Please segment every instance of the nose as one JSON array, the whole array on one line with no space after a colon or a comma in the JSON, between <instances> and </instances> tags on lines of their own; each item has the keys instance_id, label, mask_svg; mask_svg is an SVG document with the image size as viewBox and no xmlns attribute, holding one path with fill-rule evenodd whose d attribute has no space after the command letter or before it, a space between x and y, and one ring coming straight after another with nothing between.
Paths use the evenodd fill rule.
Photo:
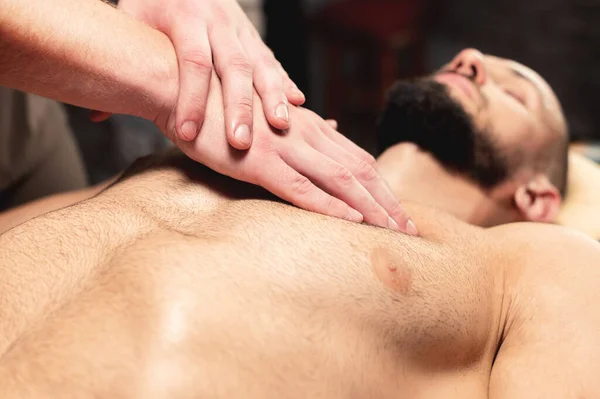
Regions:
<instances>
[{"instance_id":1,"label":"nose","mask_svg":"<svg viewBox=\"0 0 600 399\"><path fill-rule=\"evenodd\" d=\"M484 55L479 51L475 49L465 49L458 54L452 61L450 64L450 70L472 78L477 85L482 86L486 83L487 77L487 73L484 60Z\"/></svg>"}]
</instances>

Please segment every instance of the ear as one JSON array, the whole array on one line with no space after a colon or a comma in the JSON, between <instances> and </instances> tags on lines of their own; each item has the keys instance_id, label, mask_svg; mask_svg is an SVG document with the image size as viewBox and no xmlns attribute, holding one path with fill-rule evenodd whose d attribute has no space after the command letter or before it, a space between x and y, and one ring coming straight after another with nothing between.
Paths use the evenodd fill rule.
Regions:
<instances>
[{"instance_id":1,"label":"ear","mask_svg":"<svg viewBox=\"0 0 600 399\"><path fill-rule=\"evenodd\" d=\"M549 180L546 175L536 175L536 176L528 182L518 187L514 195L515 203L524 220L534 222L550 223L554 221L559 211L561 203L561 196L558 190Z\"/></svg>"}]
</instances>

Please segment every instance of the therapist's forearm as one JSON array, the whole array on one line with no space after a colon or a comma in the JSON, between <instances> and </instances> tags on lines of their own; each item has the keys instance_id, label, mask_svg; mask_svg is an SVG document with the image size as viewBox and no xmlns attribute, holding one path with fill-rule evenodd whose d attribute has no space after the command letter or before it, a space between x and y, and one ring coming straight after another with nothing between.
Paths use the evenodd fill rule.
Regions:
<instances>
[{"instance_id":1,"label":"therapist's forearm","mask_svg":"<svg viewBox=\"0 0 600 399\"><path fill-rule=\"evenodd\" d=\"M177 63L174 50L168 38L150 27L133 19L111 6L99 0L0 0L0 85L36 94L79 106L102 111L135 115L154 120L165 107L171 107L177 94L178 80Z\"/></svg>"}]
</instances>

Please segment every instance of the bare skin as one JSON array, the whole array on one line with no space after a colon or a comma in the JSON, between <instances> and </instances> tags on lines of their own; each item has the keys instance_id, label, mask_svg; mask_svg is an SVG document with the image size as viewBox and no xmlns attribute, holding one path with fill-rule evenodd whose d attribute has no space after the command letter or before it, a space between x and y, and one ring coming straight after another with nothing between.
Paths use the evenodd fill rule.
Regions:
<instances>
[{"instance_id":1,"label":"bare skin","mask_svg":"<svg viewBox=\"0 0 600 399\"><path fill-rule=\"evenodd\" d=\"M274 201L260 189L218 176L182 157L154 161L161 166L140 163L136 172L92 199L29 221L0 236L0 397L5 398L43 397L68 398L194 398L393 398L531 398L598 397L600 385L595 372L600 366L599 261L599 245L578 234L558 227L530 224L508 225L486 230L461 223L445 214L414 203L406 205L420 227L421 237L412 237L387 230L313 214Z\"/></svg>"},{"instance_id":2,"label":"bare skin","mask_svg":"<svg viewBox=\"0 0 600 399\"><path fill-rule=\"evenodd\" d=\"M287 123L275 123L271 112L262 108L264 98L248 92L245 100L234 101L247 89L251 79L238 69L248 72L249 64L223 42L234 41L231 23L240 29L240 35L252 35L239 20L244 16L219 24L216 34L222 42L213 46L221 48L215 56L215 71L205 67L204 74L209 73L210 79L202 84L207 89L197 90L197 83L190 85L188 68L180 68L174 47L167 36L98 0L55 0L43 2L32 0L0 0L0 26L0 53L7 56L0 57L0 85L100 111L136 115L151 120L189 157L228 176L261 186L283 199L307 210L358 222L365 222L417 235L418 231L376 170L374 158L336 131L314 113L291 105L286 112ZM179 27L198 24L176 17L183 12L190 17L201 13L196 6L191 14L179 8L186 2L167 1L169 10L153 7L152 15L171 16ZM202 2L212 16L221 14L218 9L228 4L242 14L234 0ZM206 110L199 134L183 132L183 124L197 124L201 113L191 111L190 106ZM179 55L197 67L198 58L206 59L204 50L190 52L180 48ZM252 146L245 152L235 151L231 146L233 132L244 126L246 140L237 140L236 148ZM272 131L272 123L281 128L289 122L291 127L284 133ZM200 103L191 100L189 90L207 98ZM275 61L271 53L262 54L261 63ZM254 75L258 87L265 87L264 76ZM222 86L216 70L225 75ZM134 13L132 1L126 1L130 12ZM247 43L260 41L259 37L252 37ZM69 10L60 14L56 9Z\"/></svg>"}]
</instances>

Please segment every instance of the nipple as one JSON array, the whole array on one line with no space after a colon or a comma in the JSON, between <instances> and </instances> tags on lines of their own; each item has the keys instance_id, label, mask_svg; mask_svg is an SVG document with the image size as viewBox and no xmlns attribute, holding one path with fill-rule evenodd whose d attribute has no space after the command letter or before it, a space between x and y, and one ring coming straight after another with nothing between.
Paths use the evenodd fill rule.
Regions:
<instances>
[{"instance_id":1,"label":"nipple","mask_svg":"<svg viewBox=\"0 0 600 399\"><path fill-rule=\"evenodd\" d=\"M409 291L412 279L410 269L405 266L406 260L401 258L400 254L394 253L390 250L378 247L373 250L371 254L371 262L374 273L379 281L388 288L396 292L406 295Z\"/></svg>"}]
</instances>

